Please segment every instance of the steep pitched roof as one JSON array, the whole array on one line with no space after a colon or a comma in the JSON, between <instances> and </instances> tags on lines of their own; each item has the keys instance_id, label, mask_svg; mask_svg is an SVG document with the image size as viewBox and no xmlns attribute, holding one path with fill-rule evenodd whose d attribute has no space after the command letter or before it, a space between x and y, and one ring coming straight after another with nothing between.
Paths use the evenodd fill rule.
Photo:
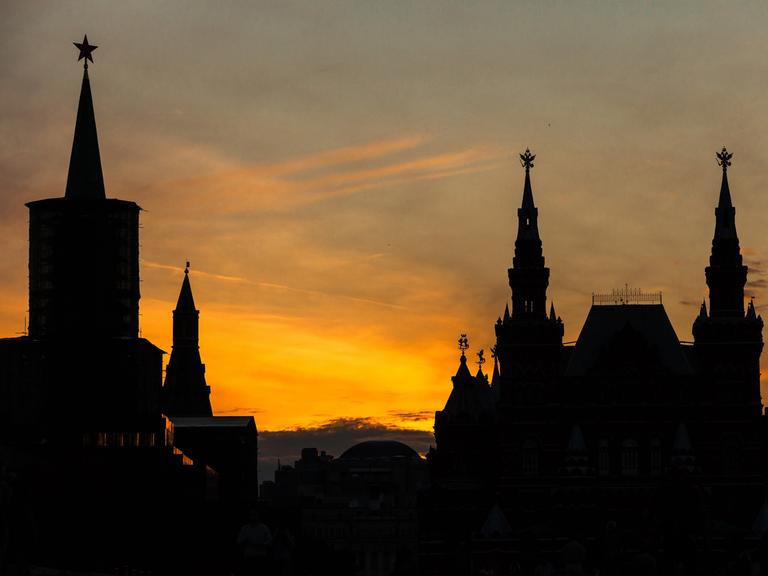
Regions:
<instances>
[{"instance_id":1,"label":"steep pitched roof","mask_svg":"<svg viewBox=\"0 0 768 576\"><path fill-rule=\"evenodd\" d=\"M656 354L661 364L669 371L676 374L690 374L692 370L681 348L680 344L663 306L659 304L624 304L622 305L596 305L592 306L578 339L566 370L566 376L582 376L595 368L601 357L603 350L615 340L622 330L631 329L638 333L647 344Z\"/></svg>"},{"instance_id":2,"label":"steep pitched roof","mask_svg":"<svg viewBox=\"0 0 768 576\"><path fill-rule=\"evenodd\" d=\"M460 422L473 423L487 423L495 417L495 405L491 389L484 375L481 377L473 377L468 368L466 356L462 355L460 359L460 365L455 376L452 376L453 388L442 412L450 416L451 420ZM479 376L483 373L479 372Z\"/></svg>"},{"instance_id":3,"label":"steep pitched roof","mask_svg":"<svg viewBox=\"0 0 768 576\"><path fill-rule=\"evenodd\" d=\"M98 140L88 70L85 68L83 77L79 102L65 195L68 199L102 199L106 197L98 144Z\"/></svg>"},{"instance_id":4,"label":"steep pitched roof","mask_svg":"<svg viewBox=\"0 0 768 576\"><path fill-rule=\"evenodd\" d=\"M176 306L176 311L195 312L196 310L189 279L188 269L186 269L184 278Z\"/></svg>"}]
</instances>

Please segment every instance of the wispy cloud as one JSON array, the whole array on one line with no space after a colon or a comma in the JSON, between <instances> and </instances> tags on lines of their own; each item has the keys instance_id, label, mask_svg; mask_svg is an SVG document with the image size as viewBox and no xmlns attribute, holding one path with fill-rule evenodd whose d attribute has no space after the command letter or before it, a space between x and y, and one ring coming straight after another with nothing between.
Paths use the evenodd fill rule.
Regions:
<instances>
[{"instance_id":1,"label":"wispy cloud","mask_svg":"<svg viewBox=\"0 0 768 576\"><path fill-rule=\"evenodd\" d=\"M205 166L201 175L167 181L159 184L166 196L183 194L189 206L198 206L211 213L262 211L280 211L364 191L431 179L446 178L468 173L492 169L505 155L501 150L478 146L438 153L424 153L423 147L429 139L420 135L341 148L273 163L248 166L227 159L210 152L208 158L202 150L199 164ZM401 158L404 153L412 157Z\"/></svg>"},{"instance_id":2,"label":"wispy cloud","mask_svg":"<svg viewBox=\"0 0 768 576\"><path fill-rule=\"evenodd\" d=\"M196 276L229 283L237 283L252 286L257 288L299 293L300 294L317 296L327 298L335 298L358 303L398 310L405 310L406 307L391 303L368 298L345 294L301 288L278 283L250 280L243 277L224 275L196 269L192 272ZM142 265L149 268L169 271L177 274L182 271L180 267L146 260L142 260Z\"/></svg>"},{"instance_id":3,"label":"wispy cloud","mask_svg":"<svg viewBox=\"0 0 768 576\"><path fill-rule=\"evenodd\" d=\"M407 411L389 410L387 414L402 421L413 422L420 422L434 418L434 410L412 411Z\"/></svg>"},{"instance_id":4,"label":"wispy cloud","mask_svg":"<svg viewBox=\"0 0 768 576\"><path fill-rule=\"evenodd\" d=\"M768 273L766 267L766 263L760 256L757 250L745 247L742 251L744 255L744 262L748 267L748 273L746 287L747 296L760 296L762 290L768 287Z\"/></svg>"}]
</instances>

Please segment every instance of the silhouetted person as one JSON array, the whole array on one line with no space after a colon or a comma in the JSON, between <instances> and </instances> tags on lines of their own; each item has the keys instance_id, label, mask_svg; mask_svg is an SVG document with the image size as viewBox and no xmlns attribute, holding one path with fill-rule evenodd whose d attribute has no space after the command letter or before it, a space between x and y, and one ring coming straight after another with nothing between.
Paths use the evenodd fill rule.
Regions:
<instances>
[{"instance_id":1,"label":"silhouetted person","mask_svg":"<svg viewBox=\"0 0 768 576\"><path fill-rule=\"evenodd\" d=\"M273 541L273 546L275 569L276 576L291 576L293 573L293 557L295 546L295 541L289 529L283 526L277 529Z\"/></svg>"},{"instance_id":2,"label":"silhouetted person","mask_svg":"<svg viewBox=\"0 0 768 576\"><path fill-rule=\"evenodd\" d=\"M240 548L241 556L241 566L240 575L262 575L268 573L269 552L272 545L272 537L269 529L260 519L258 510L253 508L250 513L249 521L241 527L237 539L237 543Z\"/></svg>"}]
</instances>

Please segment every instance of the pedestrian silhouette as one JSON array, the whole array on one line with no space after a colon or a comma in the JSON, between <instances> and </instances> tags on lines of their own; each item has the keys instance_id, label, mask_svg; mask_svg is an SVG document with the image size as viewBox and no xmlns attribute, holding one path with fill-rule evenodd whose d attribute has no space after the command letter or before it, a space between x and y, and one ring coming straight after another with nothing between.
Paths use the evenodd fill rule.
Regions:
<instances>
[{"instance_id":1,"label":"pedestrian silhouette","mask_svg":"<svg viewBox=\"0 0 768 576\"><path fill-rule=\"evenodd\" d=\"M258 509L252 508L250 513L248 522L241 527L237 539L237 543L240 549L241 560L239 573L243 576L261 576L269 573L269 554L272 543L272 537L269 528L261 521Z\"/></svg>"}]
</instances>

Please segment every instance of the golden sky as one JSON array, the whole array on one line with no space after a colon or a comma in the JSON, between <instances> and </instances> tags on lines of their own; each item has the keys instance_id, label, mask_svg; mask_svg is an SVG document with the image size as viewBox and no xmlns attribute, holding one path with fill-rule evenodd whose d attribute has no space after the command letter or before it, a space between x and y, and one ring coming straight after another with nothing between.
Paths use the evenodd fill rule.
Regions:
<instances>
[{"instance_id":1,"label":"golden sky","mask_svg":"<svg viewBox=\"0 0 768 576\"><path fill-rule=\"evenodd\" d=\"M443 407L457 364L456 338L465 331L474 350L492 345L493 325L510 296L506 270L511 264L523 175L516 155L529 146L537 156L533 184L553 300L570 340L575 340L589 308L591 293L628 285L663 292L664 304L681 340L690 340L690 326L706 293L705 273L721 176L713 154L725 144L734 155L730 179L742 249L750 269L748 292L763 312L766 281L768 141L768 35L768 5L761 2L430 2L155 2L4 1L0 7L0 237L5 245L0 263L0 335L13 337L23 329L27 283L27 201L63 195L82 71L71 43L86 34L97 49L90 69L107 195L141 204L142 335L170 352L172 315L186 259L192 262L191 281L201 317L201 349L216 414L254 414L260 429L275 430L357 418L400 427L430 430L434 411Z\"/></svg>"}]
</instances>

